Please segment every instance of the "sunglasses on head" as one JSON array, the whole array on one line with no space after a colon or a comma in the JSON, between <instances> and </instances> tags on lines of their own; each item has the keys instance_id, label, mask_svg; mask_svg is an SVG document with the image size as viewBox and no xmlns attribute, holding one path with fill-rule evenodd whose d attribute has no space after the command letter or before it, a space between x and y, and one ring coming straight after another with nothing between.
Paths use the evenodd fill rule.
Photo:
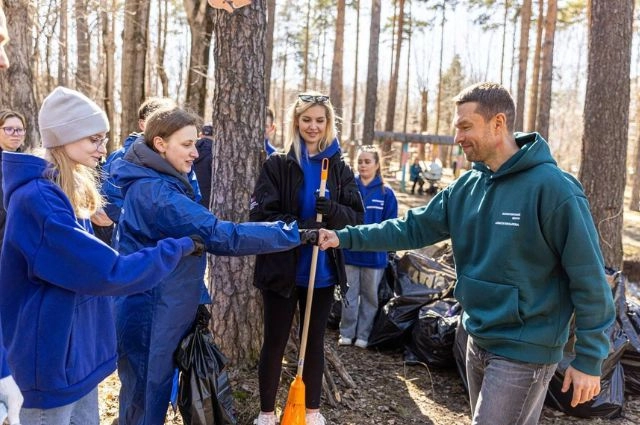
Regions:
<instances>
[{"instance_id":1,"label":"sunglasses on head","mask_svg":"<svg viewBox=\"0 0 640 425\"><path fill-rule=\"evenodd\" d=\"M312 95L302 94L297 97L304 102L319 103L325 103L329 101L329 96L323 95Z\"/></svg>"}]
</instances>

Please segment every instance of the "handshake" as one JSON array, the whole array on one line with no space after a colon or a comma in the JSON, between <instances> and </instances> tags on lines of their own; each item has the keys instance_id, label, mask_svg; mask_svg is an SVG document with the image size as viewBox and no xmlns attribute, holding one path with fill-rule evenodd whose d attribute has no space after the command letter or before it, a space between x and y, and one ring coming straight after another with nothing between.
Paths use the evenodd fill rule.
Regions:
<instances>
[{"instance_id":1,"label":"handshake","mask_svg":"<svg viewBox=\"0 0 640 425\"><path fill-rule=\"evenodd\" d=\"M301 244L306 244L315 245L319 246L321 250L325 250L329 248L339 248L339 240L334 231L321 228L323 229L300 229L300 238Z\"/></svg>"}]
</instances>

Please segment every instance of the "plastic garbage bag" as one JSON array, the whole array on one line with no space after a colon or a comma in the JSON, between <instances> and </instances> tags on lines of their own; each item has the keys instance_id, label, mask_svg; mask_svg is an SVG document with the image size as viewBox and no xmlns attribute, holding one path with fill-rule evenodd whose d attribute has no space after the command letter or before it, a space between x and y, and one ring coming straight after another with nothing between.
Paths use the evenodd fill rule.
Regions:
<instances>
[{"instance_id":1,"label":"plastic garbage bag","mask_svg":"<svg viewBox=\"0 0 640 425\"><path fill-rule=\"evenodd\" d=\"M175 355L176 361L181 372L178 399L178 406L185 425L233 425L237 424L229 378L225 367L228 361L213 341L213 336L208 328L208 323L211 316L205 307L201 305L192 331L182 341Z\"/></svg>"},{"instance_id":2,"label":"plastic garbage bag","mask_svg":"<svg viewBox=\"0 0 640 425\"><path fill-rule=\"evenodd\" d=\"M460 320L456 329L453 351L454 358L456 363L456 367L461 378L467 394L468 394L468 383L466 375L466 349L467 345L468 335L462 324Z\"/></svg>"},{"instance_id":3,"label":"plastic garbage bag","mask_svg":"<svg viewBox=\"0 0 640 425\"><path fill-rule=\"evenodd\" d=\"M456 330L460 317L460 305L453 299L449 298L444 300L437 300L420 308L417 322L413 328L410 342L408 348L416 357L418 361L423 362L430 366L445 368L455 366L453 351Z\"/></svg>"},{"instance_id":4,"label":"plastic garbage bag","mask_svg":"<svg viewBox=\"0 0 640 425\"><path fill-rule=\"evenodd\" d=\"M397 296L393 298L385 305L375 321L368 343L368 348L377 348L383 350L397 350L402 348L408 342L411 330L418 318L418 312L421 306L431 301L430 296Z\"/></svg>"}]
</instances>

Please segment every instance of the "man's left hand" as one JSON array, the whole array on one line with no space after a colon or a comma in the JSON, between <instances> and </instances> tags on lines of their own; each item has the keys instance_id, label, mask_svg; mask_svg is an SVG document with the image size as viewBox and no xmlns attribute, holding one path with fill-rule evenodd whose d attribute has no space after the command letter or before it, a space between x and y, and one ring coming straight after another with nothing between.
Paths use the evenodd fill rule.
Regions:
<instances>
[{"instance_id":1,"label":"man's left hand","mask_svg":"<svg viewBox=\"0 0 640 425\"><path fill-rule=\"evenodd\" d=\"M575 407L579 404L590 401L598 395L601 389L600 384L600 376L589 375L576 369L569 365L565 373L563 384L561 391L564 393L568 391L571 385L573 385L573 395L571 403L571 407Z\"/></svg>"}]
</instances>

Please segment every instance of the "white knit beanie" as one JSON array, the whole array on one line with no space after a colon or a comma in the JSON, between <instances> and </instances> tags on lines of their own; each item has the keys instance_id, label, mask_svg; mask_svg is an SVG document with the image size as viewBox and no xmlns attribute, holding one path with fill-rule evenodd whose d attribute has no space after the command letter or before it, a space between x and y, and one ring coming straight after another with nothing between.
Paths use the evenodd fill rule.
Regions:
<instances>
[{"instance_id":1,"label":"white knit beanie","mask_svg":"<svg viewBox=\"0 0 640 425\"><path fill-rule=\"evenodd\" d=\"M109 130L109 125L106 115L98 105L81 93L64 87L56 87L44 100L39 112L39 126L43 148L51 148L68 144L99 133L103 133Z\"/></svg>"}]
</instances>

